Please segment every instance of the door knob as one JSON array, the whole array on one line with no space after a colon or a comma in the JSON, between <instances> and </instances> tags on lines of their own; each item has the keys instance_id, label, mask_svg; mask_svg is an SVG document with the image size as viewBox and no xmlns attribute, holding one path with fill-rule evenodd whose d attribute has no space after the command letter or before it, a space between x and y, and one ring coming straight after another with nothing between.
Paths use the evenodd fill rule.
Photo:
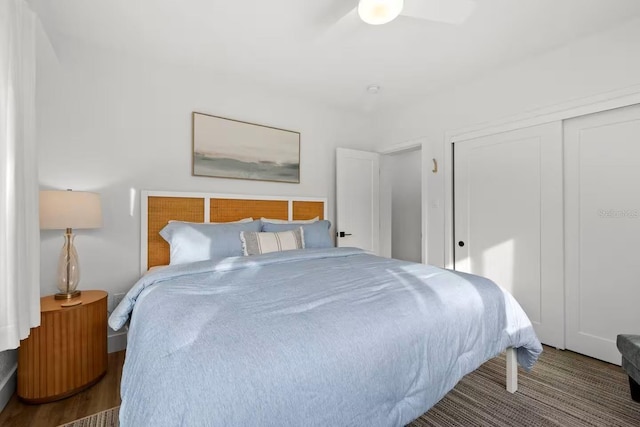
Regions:
<instances>
[{"instance_id":1,"label":"door knob","mask_svg":"<svg viewBox=\"0 0 640 427\"><path fill-rule=\"evenodd\" d=\"M458 244L460 247L464 247L465 243L463 241L459 241Z\"/></svg>"},{"instance_id":2,"label":"door knob","mask_svg":"<svg viewBox=\"0 0 640 427\"><path fill-rule=\"evenodd\" d=\"M353 234L349 233L346 233L342 231L341 230L338 234L339 237L351 236Z\"/></svg>"}]
</instances>

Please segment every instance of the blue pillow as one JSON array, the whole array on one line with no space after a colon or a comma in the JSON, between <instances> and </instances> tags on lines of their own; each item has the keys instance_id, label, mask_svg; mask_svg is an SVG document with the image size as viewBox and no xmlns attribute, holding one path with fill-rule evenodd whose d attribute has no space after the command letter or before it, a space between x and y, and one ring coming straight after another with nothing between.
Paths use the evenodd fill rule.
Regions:
<instances>
[{"instance_id":1,"label":"blue pillow","mask_svg":"<svg viewBox=\"0 0 640 427\"><path fill-rule=\"evenodd\" d=\"M331 225L330 221L326 220L322 220L307 224L294 223L284 224L279 224L264 222L262 224L262 231L269 232L289 231L302 227L304 236L305 248L330 248L334 246L331 237L329 233L329 229Z\"/></svg>"},{"instance_id":2,"label":"blue pillow","mask_svg":"<svg viewBox=\"0 0 640 427\"><path fill-rule=\"evenodd\" d=\"M232 223L222 224L202 223L170 222L158 233L170 244L170 265L234 256L243 256L243 250L242 243L240 239L240 232L244 231L251 232L259 232L261 227L261 221L258 220L244 223Z\"/></svg>"}]
</instances>

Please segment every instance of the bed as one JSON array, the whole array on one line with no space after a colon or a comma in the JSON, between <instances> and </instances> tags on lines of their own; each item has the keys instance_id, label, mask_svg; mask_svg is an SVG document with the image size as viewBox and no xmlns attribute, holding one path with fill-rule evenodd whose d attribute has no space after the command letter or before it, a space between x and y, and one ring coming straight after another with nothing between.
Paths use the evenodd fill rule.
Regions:
<instances>
[{"instance_id":1,"label":"bed","mask_svg":"<svg viewBox=\"0 0 640 427\"><path fill-rule=\"evenodd\" d=\"M462 377L507 349L507 388L516 391L516 362L529 371L542 349L528 318L512 296L485 278L423 265L378 257L356 248L314 247L311 233L305 234L310 247L248 256L220 256L173 264L175 239L170 246L157 236L170 220L179 220L200 231L200 222L224 222L263 217L287 221L319 219L294 230L303 235L326 217L326 200L258 197L147 192L143 194L142 268L145 272L110 316L109 325L117 330L130 320L127 354L122 375L120 421L122 426L155 425L342 425L401 426L420 416L451 390ZM223 224L206 229L234 229L245 225Z\"/></svg>"}]
</instances>

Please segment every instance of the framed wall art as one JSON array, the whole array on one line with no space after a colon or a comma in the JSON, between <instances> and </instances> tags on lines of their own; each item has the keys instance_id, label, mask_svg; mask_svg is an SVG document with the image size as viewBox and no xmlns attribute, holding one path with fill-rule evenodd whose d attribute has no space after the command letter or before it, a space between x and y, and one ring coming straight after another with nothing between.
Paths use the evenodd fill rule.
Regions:
<instances>
[{"instance_id":1,"label":"framed wall art","mask_svg":"<svg viewBox=\"0 0 640 427\"><path fill-rule=\"evenodd\" d=\"M300 183L300 133L296 132L194 112L192 116L193 144L193 175L200 176L271 181L293 183Z\"/></svg>"}]
</instances>

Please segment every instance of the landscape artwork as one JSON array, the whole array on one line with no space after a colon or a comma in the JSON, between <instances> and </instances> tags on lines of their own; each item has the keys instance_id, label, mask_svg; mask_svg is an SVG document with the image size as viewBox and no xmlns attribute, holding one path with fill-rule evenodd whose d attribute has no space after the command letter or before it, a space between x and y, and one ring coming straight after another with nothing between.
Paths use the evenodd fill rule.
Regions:
<instances>
[{"instance_id":1,"label":"landscape artwork","mask_svg":"<svg viewBox=\"0 0 640 427\"><path fill-rule=\"evenodd\" d=\"M201 176L300 183L300 133L193 112L192 118L193 132L193 175Z\"/></svg>"}]
</instances>

